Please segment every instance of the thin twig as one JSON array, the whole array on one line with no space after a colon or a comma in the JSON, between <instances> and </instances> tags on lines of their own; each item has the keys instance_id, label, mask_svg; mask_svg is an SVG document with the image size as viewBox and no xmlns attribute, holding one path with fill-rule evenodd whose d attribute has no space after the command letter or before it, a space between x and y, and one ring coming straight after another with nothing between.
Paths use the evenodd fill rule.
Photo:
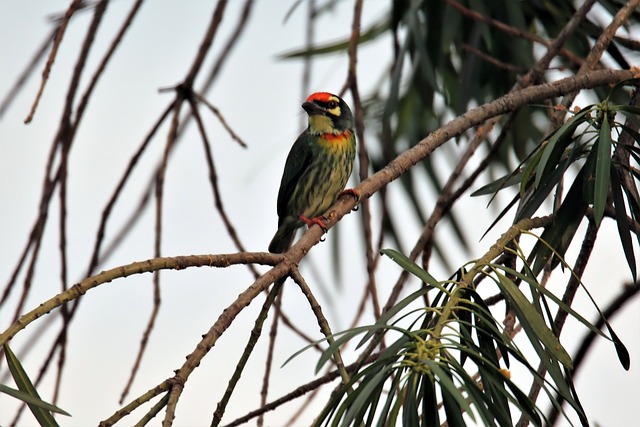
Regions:
<instances>
[{"instance_id":1,"label":"thin twig","mask_svg":"<svg viewBox=\"0 0 640 427\"><path fill-rule=\"evenodd\" d=\"M606 50L619 27L626 23L630 15L635 12L636 8L640 5L640 0L630 0L626 5L619 10L613 18L612 22L604 29L595 42L592 48L582 64L576 75L580 75L586 71L594 69L596 65L600 60L603 54ZM566 114L566 110L560 109L556 109L552 119L555 128L560 126ZM565 95L559 105L564 106L568 109L579 92L576 91Z\"/></svg>"},{"instance_id":2,"label":"thin twig","mask_svg":"<svg viewBox=\"0 0 640 427\"><path fill-rule=\"evenodd\" d=\"M37 261L52 194L57 184L61 186L61 241L60 245L63 263L61 270L66 271L65 260L66 234L65 230L66 212L65 202L66 194L66 182L68 158L77 127L72 126L72 115L74 100L79 87L79 82L86 65L87 58L94 40L95 35L104 15L108 1L102 0L96 4L93 16L86 33L72 76L68 89L58 130L52 144L47 162L39 215L25 251L25 255L31 245L32 249L31 259L24 282L23 293L17 306L16 318L21 311L32 282L34 269ZM53 347L66 345L66 332L76 306L63 315L63 322L62 329L55 341ZM57 379L61 378L64 365L65 352L61 350L58 366ZM52 180L50 176L56 154L59 149L61 154L57 171ZM49 72L43 73L43 82L28 121L34 113ZM40 372L46 371L52 359L46 359ZM20 271L24 257L22 257L14 272ZM53 55L47 65L50 66L53 62ZM57 36L60 41L63 36L59 32ZM57 380L56 391L60 384ZM52 349L49 355L55 354ZM54 51L58 48L54 45ZM12 286L10 283L7 290ZM57 391L53 393L57 395Z\"/></svg>"},{"instance_id":3,"label":"thin twig","mask_svg":"<svg viewBox=\"0 0 640 427\"><path fill-rule=\"evenodd\" d=\"M358 45L360 38L360 32L364 0L355 0L351 35L348 48L349 60L348 76L345 86L351 93L354 101L355 121L355 128L358 141L359 176L361 182L368 178L369 162L364 130L364 111L359 91L357 75ZM369 198L361 202L362 212L362 223L365 240L365 251L367 262L367 288L371 299L374 315L377 320L381 314L380 305L376 287L375 273L377 254L373 250L373 235L371 223L371 208Z\"/></svg>"},{"instance_id":4,"label":"thin twig","mask_svg":"<svg viewBox=\"0 0 640 427\"><path fill-rule=\"evenodd\" d=\"M223 396L216 407L210 427L215 427L219 425L226 409L226 407L248 361L262 332L262 328L270 310L276 298L280 293L284 281L278 281L272 288L267 297L256 320L253 328L250 334L249 339L241 356L229 381L227 387Z\"/></svg>"},{"instance_id":5,"label":"thin twig","mask_svg":"<svg viewBox=\"0 0 640 427\"><path fill-rule=\"evenodd\" d=\"M317 389L321 386L330 382L340 377L340 373L336 369L321 377L298 387L294 390L262 407L250 412L228 424L224 427L233 427L241 425L261 414L271 411L291 401ZM363 363L365 365L377 360L381 353L375 353L368 357ZM345 367L347 373L354 373L360 365L357 362Z\"/></svg>"},{"instance_id":6,"label":"thin twig","mask_svg":"<svg viewBox=\"0 0 640 427\"><path fill-rule=\"evenodd\" d=\"M35 98L30 111L24 122L26 124L30 123L32 120L47 82L60 45L69 22L72 16L79 8L83 6L84 0L73 0L55 31L52 47L51 51L44 69L42 73L42 77L41 84Z\"/></svg>"},{"instance_id":7,"label":"thin twig","mask_svg":"<svg viewBox=\"0 0 640 427\"><path fill-rule=\"evenodd\" d=\"M209 330L196 345L192 353L188 355L186 360L182 366L176 370L167 406L164 423L171 424L174 416L177 403L184 388L184 384L203 359L213 347L219 338L227 329L241 311L245 308L261 293L277 280L282 278L290 271L293 261L285 256L284 260L259 278L239 295L235 301L223 311ZM292 253L291 249L288 254Z\"/></svg>"},{"instance_id":8,"label":"thin twig","mask_svg":"<svg viewBox=\"0 0 640 427\"><path fill-rule=\"evenodd\" d=\"M481 51L477 48L464 42L461 46L462 50L466 51L476 56L493 65L497 68L500 68L512 73L521 73L526 71L523 67L519 67L505 62L498 59Z\"/></svg>"},{"instance_id":9,"label":"thin twig","mask_svg":"<svg viewBox=\"0 0 640 427\"><path fill-rule=\"evenodd\" d=\"M111 417L99 423L99 427L109 427L113 425L142 405L148 402L155 397L169 390L172 383L172 379L167 379L158 385L137 398L127 405L114 413ZM168 393L160 400L165 404L168 399Z\"/></svg>"},{"instance_id":10,"label":"thin twig","mask_svg":"<svg viewBox=\"0 0 640 427\"><path fill-rule=\"evenodd\" d=\"M315 399L319 394L320 388L318 387L310 392L306 399L299 405L295 412L287 421L284 425L286 427L290 427L298 425L297 421L304 413L308 407L312 404ZM325 370L325 375L333 370L334 366L333 365L331 370L328 366ZM265 404L261 406L266 406Z\"/></svg>"},{"instance_id":11,"label":"thin twig","mask_svg":"<svg viewBox=\"0 0 640 427\"><path fill-rule=\"evenodd\" d=\"M595 0L586 0L563 27L556 37L547 47L547 51L522 78L518 80L516 88L526 87L540 82L544 72L548 69L551 62L558 54L562 50L565 43L583 21L595 3Z\"/></svg>"},{"instance_id":12,"label":"thin twig","mask_svg":"<svg viewBox=\"0 0 640 427\"><path fill-rule=\"evenodd\" d=\"M176 101L174 100L166 107L143 141L138 149L131 158L125 170L112 195L102 211L101 218L95 240L94 247L86 273L86 277L92 275L106 255L101 253L101 246L103 242L108 221L115 205L122 193L126 184L131 176L134 169L145 152L153 138L170 113L175 107ZM140 207L126 224L134 225L130 222L135 218L139 218L138 212ZM132 227L126 226L119 235L124 235ZM148 196L142 198L142 200L147 200ZM153 182L147 187L152 188ZM105 250L105 252L110 252L110 250Z\"/></svg>"},{"instance_id":13,"label":"thin twig","mask_svg":"<svg viewBox=\"0 0 640 427\"><path fill-rule=\"evenodd\" d=\"M466 16L472 19L489 24L506 33L506 35L513 36L541 44L547 47L551 46L552 42L539 36L532 32L519 29L492 18L486 16L480 13L467 8L455 0L446 0L448 4ZM567 49L563 48L559 50L559 54L563 56L572 62L578 65L582 64L583 60Z\"/></svg>"},{"instance_id":14,"label":"thin twig","mask_svg":"<svg viewBox=\"0 0 640 427\"><path fill-rule=\"evenodd\" d=\"M254 5L254 0L246 0L240 16L233 31L229 36L226 43L218 55L211 69L204 82L197 92L205 95L210 89L217 78L222 68L226 63L230 56L230 54L239 41L243 31L247 28L247 23ZM189 111L183 119L180 127L178 131L178 138L183 135L192 118Z\"/></svg>"},{"instance_id":15,"label":"thin twig","mask_svg":"<svg viewBox=\"0 0 640 427\"><path fill-rule=\"evenodd\" d=\"M187 98L191 106L191 112L196 122L201 138L205 152L205 157L209 173L209 179L214 198L214 204L226 228L227 233L234 243L237 249L242 252L246 251L245 247L238 236L237 232L225 210L223 205L222 198L218 184L218 180L211 147L205 129L204 124L200 116L197 105L191 96L191 94L187 94ZM249 264L249 268L255 278L259 277L260 273L253 266Z\"/></svg>"},{"instance_id":16,"label":"thin twig","mask_svg":"<svg viewBox=\"0 0 640 427\"><path fill-rule=\"evenodd\" d=\"M269 340L262 385L260 393L260 403L263 407L267 402L270 376L273 362L273 356L277 334L278 326L280 318L282 296L284 289L282 289L277 295L275 302L275 306L274 315L269 334ZM258 427L263 427L264 423L264 419L263 415L260 415L257 420ZM283 281L280 281L273 285L282 287Z\"/></svg>"},{"instance_id":17,"label":"thin twig","mask_svg":"<svg viewBox=\"0 0 640 427\"><path fill-rule=\"evenodd\" d=\"M452 197L454 185L462 174L468 163L482 142L486 141L494 126L499 121L500 117L495 117L483 125L478 128L474 136L469 143L467 149L460 158L445 184L441 190L435 205L412 252L422 251L423 255L423 269L428 270L431 251L434 241L433 236L436 226L445 215L450 212L454 202L458 200L458 197ZM492 146L491 153L494 153L496 149L502 145L511 126L515 118L512 114L509 120L502 129L501 135Z\"/></svg>"},{"instance_id":18,"label":"thin twig","mask_svg":"<svg viewBox=\"0 0 640 427\"><path fill-rule=\"evenodd\" d=\"M244 148L247 148L248 146L233 130L228 124L220 112L219 109L209 102L205 97L201 95L196 93L195 96L198 101L201 102L207 106L220 122L224 128L229 134L231 138Z\"/></svg>"},{"instance_id":19,"label":"thin twig","mask_svg":"<svg viewBox=\"0 0 640 427\"><path fill-rule=\"evenodd\" d=\"M142 5L143 0L136 0L126 17L94 72L85 91L80 100L76 109L73 126L75 134L82 119L90 98L98 82L104 73L109 62L113 57L116 50L120 45L125 35L129 29L134 19L137 15ZM91 42L94 42L92 37Z\"/></svg>"},{"instance_id":20,"label":"thin twig","mask_svg":"<svg viewBox=\"0 0 640 427\"><path fill-rule=\"evenodd\" d=\"M176 98L171 125L169 131L161 165L156 176L155 192L156 206L155 240L154 249L155 257L160 257L161 251L162 223L163 212L164 182L169 156L172 147L176 141L176 136L179 123L180 111L184 98L181 92L177 91ZM154 298L154 308L151 315L145 335L150 331L149 326L153 327L157 315L159 310L160 300L160 278L159 271L155 271L153 276ZM163 427L170 426L173 419L173 412L169 415L170 410L175 411L175 406L178 400L172 400L170 392L168 402L166 415ZM145 350L147 342L143 334L139 353L140 357ZM135 375L134 371L131 376Z\"/></svg>"},{"instance_id":21,"label":"thin twig","mask_svg":"<svg viewBox=\"0 0 640 427\"><path fill-rule=\"evenodd\" d=\"M303 293L309 302L311 308L315 315L321 331L324 334L329 345L334 345L335 341L328 322L324 316L321 308L307 284L297 268L293 267L291 271L291 276ZM345 368L339 348L336 348L333 357L339 372L342 378L342 382L346 387L349 383L350 378Z\"/></svg>"},{"instance_id":22,"label":"thin twig","mask_svg":"<svg viewBox=\"0 0 640 427\"><path fill-rule=\"evenodd\" d=\"M314 44L314 40L316 8L316 0L307 0L306 30L304 43L305 49L310 50ZM302 92L302 100L311 92L310 88L312 69L312 64L314 59L314 55L305 55L303 58L303 63L302 80L301 84ZM306 127L306 118L302 115L299 120L301 120L300 127L302 128ZM295 5L293 5L289 13L294 9Z\"/></svg>"},{"instance_id":23,"label":"thin twig","mask_svg":"<svg viewBox=\"0 0 640 427\"><path fill-rule=\"evenodd\" d=\"M143 427L147 425L166 405L168 400L168 394L165 394L140 420L139 422L135 424L135 427Z\"/></svg>"},{"instance_id":24,"label":"thin twig","mask_svg":"<svg viewBox=\"0 0 640 427\"><path fill-rule=\"evenodd\" d=\"M36 51L32 58L17 79L15 83L4 98L0 104L0 119L4 114L15 99L16 100L20 91L24 86L28 79L36 69L36 66L45 55L50 45L55 38L59 27L55 27L45 38L41 46Z\"/></svg>"},{"instance_id":25,"label":"thin twig","mask_svg":"<svg viewBox=\"0 0 640 427\"><path fill-rule=\"evenodd\" d=\"M315 343L316 340L311 337L307 334L303 332L300 328L296 326L282 310L279 310L279 315L284 325L286 326L293 332L297 335L304 341L309 344L313 344L313 347L319 352L323 351L319 344Z\"/></svg>"}]
</instances>

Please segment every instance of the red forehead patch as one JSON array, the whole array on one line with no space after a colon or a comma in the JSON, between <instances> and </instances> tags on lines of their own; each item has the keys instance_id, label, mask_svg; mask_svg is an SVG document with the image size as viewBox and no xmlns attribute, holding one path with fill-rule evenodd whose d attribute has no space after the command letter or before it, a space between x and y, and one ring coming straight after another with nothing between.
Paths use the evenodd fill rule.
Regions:
<instances>
[{"instance_id":1,"label":"red forehead patch","mask_svg":"<svg viewBox=\"0 0 640 427\"><path fill-rule=\"evenodd\" d=\"M318 101L322 102L326 102L331 101L329 100L336 95L326 92L317 92L310 95L309 96L306 101L309 102Z\"/></svg>"}]
</instances>

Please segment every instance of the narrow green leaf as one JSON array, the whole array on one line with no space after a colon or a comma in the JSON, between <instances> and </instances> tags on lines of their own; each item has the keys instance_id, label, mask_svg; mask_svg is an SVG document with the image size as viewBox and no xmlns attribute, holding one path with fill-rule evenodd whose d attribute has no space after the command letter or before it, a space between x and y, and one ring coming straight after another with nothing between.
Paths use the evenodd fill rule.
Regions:
<instances>
[{"instance_id":1,"label":"narrow green leaf","mask_svg":"<svg viewBox=\"0 0 640 427\"><path fill-rule=\"evenodd\" d=\"M520 199L520 195L518 194L514 196L514 197L508 204L497 216L495 220L494 220L483 234L481 238L482 239L511 209Z\"/></svg>"},{"instance_id":2,"label":"narrow green leaf","mask_svg":"<svg viewBox=\"0 0 640 427\"><path fill-rule=\"evenodd\" d=\"M404 298L386 312L382 314L376 322L357 344L355 348L360 348L365 343L380 329L384 329L391 323L390 320L406 307L417 299L424 295L428 291L425 289L421 289Z\"/></svg>"},{"instance_id":3,"label":"narrow green leaf","mask_svg":"<svg viewBox=\"0 0 640 427\"><path fill-rule=\"evenodd\" d=\"M357 389L350 393L357 395L350 405L343 419L343 423L350 424L355 421L359 421L364 419L364 415L374 402L372 401L375 396L380 394L385 381L390 377L390 367L386 365L385 369L381 369L371 377L366 377Z\"/></svg>"},{"instance_id":4,"label":"narrow green leaf","mask_svg":"<svg viewBox=\"0 0 640 427\"><path fill-rule=\"evenodd\" d=\"M426 363L433 373L437 376L443 398L443 403L447 417L448 424L454 426L467 426L462 416L463 409L472 419L475 423L475 417L468 403L462 394L457 388L453 382L451 375L438 365L438 363L427 359Z\"/></svg>"},{"instance_id":5,"label":"narrow green leaf","mask_svg":"<svg viewBox=\"0 0 640 427\"><path fill-rule=\"evenodd\" d=\"M621 184L625 194L627 198L631 212L631 217L636 221L640 220L640 199L637 193L637 189L633 183L629 184L623 181ZM637 175L635 171L631 169L631 173L636 177L636 179L640 180L640 175ZM636 235L638 239L638 243L640 244L640 236Z\"/></svg>"},{"instance_id":6,"label":"narrow green leaf","mask_svg":"<svg viewBox=\"0 0 640 427\"><path fill-rule=\"evenodd\" d=\"M396 400L399 401L398 396L394 393L387 393L387 398L383 407L380 412L378 420L377 427L382 427L391 426L396 424L395 420L397 416L397 413L395 409L397 405L393 405ZM400 375L394 375L389 390L396 390L398 386L400 379Z\"/></svg>"},{"instance_id":7,"label":"narrow green leaf","mask_svg":"<svg viewBox=\"0 0 640 427\"><path fill-rule=\"evenodd\" d=\"M422 410L423 426L437 426L441 425L439 417L438 404L435 388L435 385L431 376L429 375L424 375L422 379Z\"/></svg>"},{"instance_id":8,"label":"narrow green leaf","mask_svg":"<svg viewBox=\"0 0 640 427\"><path fill-rule=\"evenodd\" d=\"M404 400L402 418L404 426L419 426L418 403L417 399L419 376L416 374L410 374L407 379L405 388L404 389Z\"/></svg>"},{"instance_id":9,"label":"narrow green leaf","mask_svg":"<svg viewBox=\"0 0 640 427\"><path fill-rule=\"evenodd\" d=\"M564 376L558 359L554 357L550 357L551 353L542 344L536 336L534 331L529 328L524 328L530 343L536 352L541 362L547 370L548 374L551 378L551 384L555 385L554 389L563 396L566 401L574 408L578 408L578 406L574 400L569 387ZM543 378L538 376L538 380L543 381L547 381ZM534 373L533 368L529 372Z\"/></svg>"},{"instance_id":10,"label":"narrow green leaf","mask_svg":"<svg viewBox=\"0 0 640 427\"><path fill-rule=\"evenodd\" d=\"M24 392L20 390L14 389L5 385L0 384L0 392L9 395L18 399L28 404L32 404L40 407L46 410L64 415L70 416L70 414L58 407L33 396Z\"/></svg>"},{"instance_id":11,"label":"narrow green leaf","mask_svg":"<svg viewBox=\"0 0 640 427\"><path fill-rule=\"evenodd\" d=\"M473 193L472 196L481 194L480 191L487 187L494 187L500 183L504 182L504 187L517 183L520 183L520 194L513 200L517 200L524 192L531 173L536 163L541 155L542 150L538 147L529 153L512 172L493 183L489 184ZM492 197L487 204L487 206L491 204L498 192L502 188L497 188L493 193ZM512 180L517 181L512 184Z\"/></svg>"},{"instance_id":12,"label":"narrow green leaf","mask_svg":"<svg viewBox=\"0 0 640 427\"><path fill-rule=\"evenodd\" d=\"M611 327L608 321L605 320L605 324L612 338L619 360L624 369L628 371L630 367L630 356L628 351L626 347Z\"/></svg>"},{"instance_id":13,"label":"narrow green leaf","mask_svg":"<svg viewBox=\"0 0 640 427\"><path fill-rule=\"evenodd\" d=\"M563 310L567 312L593 332L613 342L620 362L627 371L630 365L629 353L624 344L619 338L605 317L587 288L581 284L583 289L591 301L593 305L598 312L611 337L607 337L603 332L562 301L546 288L539 285L535 280L528 276L511 269L503 266L498 266L503 270L514 275L522 280L535 286L538 291L544 294L555 302Z\"/></svg>"},{"instance_id":14,"label":"narrow green leaf","mask_svg":"<svg viewBox=\"0 0 640 427\"><path fill-rule=\"evenodd\" d=\"M597 143L597 154L594 193L594 220L596 225L599 225L602 219L606 205L610 180L611 148L612 143L611 136L611 130L607 112L605 109Z\"/></svg>"},{"instance_id":15,"label":"narrow green leaf","mask_svg":"<svg viewBox=\"0 0 640 427\"><path fill-rule=\"evenodd\" d=\"M510 380L508 378L505 382L511 391L516 400L516 404L521 411L527 416L534 425L541 425L543 424L537 411L537 407L533 404L530 398L514 383Z\"/></svg>"},{"instance_id":16,"label":"narrow green leaf","mask_svg":"<svg viewBox=\"0 0 640 427\"><path fill-rule=\"evenodd\" d=\"M362 420L366 419L364 415L368 413L366 425L373 425L376 416L376 412L378 407L382 400L382 394L385 389L381 386L372 390L371 389L370 400L370 406L367 410L366 408L365 411L360 418Z\"/></svg>"},{"instance_id":17,"label":"narrow green leaf","mask_svg":"<svg viewBox=\"0 0 640 427\"><path fill-rule=\"evenodd\" d=\"M449 358L450 369L456 373L462 383L462 387L467 394L467 400L481 419L477 424L489 427L496 426L495 422L496 418L494 413L496 409L488 394L482 389L480 387L476 379L470 376L453 358Z\"/></svg>"},{"instance_id":18,"label":"narrow green leaf","mask_svg":"<svg viewBox=\"0 0 640 427\"><path fill-rule=\"evenodd\" d=\"M581 315L571 307L562 301L562 299L558 297L547 288L539 284L533 276L533 273L529 273L532 275L523 274L518 271L508 267L500 265L496 267L501 269L507 273L513 275L531 286L535 287L536 291L551 299L555 303L559 306L560 309L570 314L574 318L595 333L606 339L610 339L603 332ZM525 263L525 267L529 272L531 271Z\"/></svg>"},{"instance_id":19,"label":"narrow green leaf","mask_svg":"<svg viewBox=\"0 0 640 427\"><path fill-rule=\"evenodd\" d=\"M547 243L550 247L554 249L558 256L563 257L571 242L587 210L587 206L583 198L582 189L585 179L585 165L580 171L576 177L566 196L556 214L555 219L552 224L545 229L540 237L541 240ZM535 277L538 275L549 261L553 255L553 251L541 242L537 242L531 253L535 258L532 268ZM551 266L555 267L559 261L557 258Z\"/></svg>"},{"instance_id":20,"label":"narrow green leaf","mask_svg":"<svg viewBox=\"0 0 640 427\"><path fill-rule=\"evenodd\" d=\"M403 254L393 249L382 249L380 253L387 256L397 263L400 267L414 275L424 282L435 288L442 290L443 289L439 282L425 270L420 267L412 260Z\"/></svg>"},{"instance_id":21,"label":"narrow green leaf","mask_svg":"<svg viewBox=\"0 0 640 427\"><path fill-rule=\"evenodd\" d=\"M520 197L524 197L525 192L531 183L530 181L533 176L535 182L535 171L542 157L544 152L543 147L539 147L535 153L531 158L524 168L521 181L520 190Z\"/></svg>"},{"instance_id":22,"label":"narrow green leaf","mask_svg":"<svg viewBox=\"0 0 640 427\"><path fill-rule=\"evenodd\" d=\"M278 55L278 58L284 60L301 58L342 52L347 50L351 39L349 38L338 41L329 43L319 46L313 46L309 48L298 49L290 52L283 53ZM373 25L362 32L359 38L359 45L375 40L380 35L386 33L389 28L389 20L384 20Z\"/></svg>"},{"instance_id":23,"label":"narrow green leaf","mask_svg":"<svg viewBox=\"0 0 640 427\"><path fill-rule=\"evenodd\" d=\"M429 86L429 88L435 91L439 89L438 86L434 68L428 52L424 43L425 38L426 38L424 33L425 29L419 18L417 13L410 13L408 16L409 24L411 28L410 34L413 36L414 47L415 51L414 54L415 67L414 72L417 72Z\"/></svg>"},{"instance_id":24,"label":"narrow green leaf","mask_svg":"<svg viewBox=\"0 0 640 427\"><path fill-rule=\"evenodd\" d=\"M19 360L11 350L8 344L4 344L5 356L9 370L14 380L20 391L24 392L36 399L41 400L36 389L33 385L27 374L23 368ZM57 423L50 411L43 408L41 406L27 403L29 408L38 422L42 426L57 426Z\"/></svg>"},{"instance_id":25,"label":"narrow green leaf","mask_svg":"<svg viewBox=\"0 0 640 427\"><path fill-rule=\"evenodd\" d=\"M490 396L491 402L492 414L501 426L511 426L513 423L509 406L509 395L505 386L505 376L499 370L497 366L492 366L485 363L479 363L478 368L484 389L486 395Z\"/></svg>"},{"instance_id":26,"label":"narrow green leaf","mask_svg":"<svg viewBox=\"0 0 640 427\"><path fill-rule=\"evenodd\" d=\"M334 340L324 352L321 355L316 365L316 374L320 371L326 362L333 358L336 352L339 352L341 346L363 332L369 331L374 328L379 329L374 325L370 326L366 326L353 328L333 336ZM299 352L287 359L286 363L294 357L301 353ZM308 345L303 351L311 347ZM334 338L339 335L338 339Z\"/></svg>"},{"instance_id":27,"label":"narrow green leaf","mask_svg":"<svg viewBox=\"0 0 640 427\"><path fill-rule=\"evenodd\" d=\"M558 162L562 156L565 149L573 140L573 135L576 129L580 124L585 122L585 117L592 109L588 107L583 109L577 114L565 123L555 132L548 138L547 143L543 150L542 155L536 167L535 183L535 187L538 187L541 181L546 178L551 171L556 168Z\"/></svg>"},{"instance_id":28,"label":"narrow green leaf","mask_svg":"<svg viewBox=\"0 0 640 427\"><path fill-rule=\"evenodd\" d=\"M615 168L611 168L611 184L612 196L616 218L616 224L627 263L632 275L632 278L635 283L637 277L636 264L631 233L631 225L628 220L623 195L622 185L618 176L618 170Z\"/></svg>"},{"instance_id":29,"label":"narrow green leaf","mask_svg":"<svg viewBox=\"0 0 640 427\"><path fill-rule=\"evenodd\" d=\"M611 96L611 93L621 87L626 86L632 85L636 85L640 82L640 78L632 78L630 79L624 80L617 83L612 87L609 96ZM617 11L617 5L614 5L608 2L600 2L609 10L613 10ZM635 107L626 105L617 106L619 109L626 108L630 110L636 110L639 112L636 114L640 114L640 108Z\"/></svg>"},{"instance_id":30,"label":"narrow green leaf","mask_svg":"<svg viewBox=\"0 0 640 427\"><path fill-rule=\"evenodd\" d=\"M456 311L456 314L459 320L458 324L460 329L460 344L463 348L465 340L471 340L472 328L472 315L473 307L470 303L469 298L466 296L468 288L460 288L461 296L459 307ZM466 352L462 351L460 357L460 364L464 366L467 356Z\"/></svg>"},{"instance_id":31,"label":"narrow green leaf","mask_svg":"<svg viewBox=\"0 0 640 427\"><path fill-rule=\"evenodd\" d=\"M624 112L630 114L624 114L628 117L636 117L640 116L640 108L634 106L628 105L616 105L616 110Z\"/></svg>"},{"instance_id":32,"label":"narrow green leaf","mask_svg":"<svg viewBox=\"0 0 640 427\"><path fill-rule=\"evenodd\" d=\"M394 427L397 423L398 415L400 412L402 405L402 400L401 396L396 395L395 398L395 402L387 420L386 426L390 425ZM389 394L394 394L395 395L395 393L391 393Z\"/></svg>"},{"instance_id":33,"label":"narrow green leaf","mask_svg":"<svg viewBox=\"0 0 640 427\"><path fill-rule=\"evenodd\" d=\"M353 373L351 380L347 386L340 386L332 393L328 403L325 406L313 425L318 426L322 425L323 421L328 419L332 419L331 425L335 426L339 425L340 421L345 413L351 406L353 402L358 396L360 389L356 388L353 392L349 393L352 389L352 385L357 383L363 378L372 376L380 370L379 358L375 363L365 368ZM329 425L328 420L326 425Z\"/></svg>"},{"instance_id":34,"label":"narrow green leaf","mask_svg":"<svg viewBox=\"0 0 640 427\"><path fill-rule=\"evenodd\" d=\"M497 324L483 298L474 290L468 289L467 291L473 298L478 309L474 311L474 317L481 317L484 321L482 324L489 330L502 354L505 365L508 367L510 366L508 343L505 341L508 340L511 344L511 340L506 338L502 333L497 326Z\"/></svg>"},{"instance_id":35,"label":"narrow green leaf","mask_svg":"<svg viewBox=\"0 0 640 427\"><path fill-rule=\"evenodd\" d=\"M567 368L571 369L573 365L571 358L558 339L548 327L540 315L526 298L515 284L504 275L495 269L494 271L499 280L500 287L509 298L523 327L531 331L540 341L551 354Z\"/></svg>"},{"instance_id":36,"label":"narrow green leaf","mask_svg":"<svg viewBox=\"0 0 640 427\"><path fill-rule=\"evenodd\" d=\"M556 168L552 170L538 187L530 186L522 197L522 203L518 208L514 222L518 221L525 218L531 218L561 180L569 166L576 160L577 155L577 151L572 151L569 156L559 161Z\"/></svg>"},{"instance_id":37,"label":"narrow green leaf","mask_svg":"<svg viewBox=\"0 0 640 427\"><path fill-rule=\"evenodd\" d=\"M478 341L478 347L483 357L490 361L493 365L498 366L499 363L495 346L494 345L494 338L500 339L500 337L494 337L491 330L485 326L486 321L484 320L482 315L474 315L476 333Z\"/></svg>"},{"instance_id":38,"label":"narrow green leaf","mask_svg":"<svg viewBox=\"0 0 640 427\"><path fill-rule=\"evenodd\" d=\"M481 187L475 191L470 194L471 197L475 197L483 195L494 194L503 189L520 183L523 175L522 171L516 171L504 176L492 182Z\"/></svg>"},{"instance_id":39,"label":"narrow green leaf","mask_svg":"<svg viewBox=\"0 0 640 427\"><path fill-rule=\"evenodd\" d=\"M357 335L368 331L373 328L377 328L374 324L373 326L364 326L353 328L343 332L339 333L333 335L335 340L335 337L339 337L333 346L326 349L323 354L328 353L328 355L323 359L323 363L326 362L326 359L330 358L335 350L335 346L340 347L344 342L348 341ZM312 343L307 345L301 349L297 351L287 359L284 362L281 367L285 366L287 364L293 359L304 352L313 347L328 340L325 337Z\"/></svg>"}]
</instances>

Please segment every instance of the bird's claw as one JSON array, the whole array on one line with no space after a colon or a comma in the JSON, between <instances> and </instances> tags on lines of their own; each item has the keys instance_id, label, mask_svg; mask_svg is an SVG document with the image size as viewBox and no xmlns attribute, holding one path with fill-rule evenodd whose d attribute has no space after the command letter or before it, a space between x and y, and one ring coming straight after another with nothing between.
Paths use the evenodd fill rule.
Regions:
<instances>
[{"instance_id":1,"label":"bird's claw","mask_svg":"<svg viewBox=\"0 0 640 427\"><path fill-rule=\"evenodd\" d=\"M352 196L355 200L357 203L360 199L360 194L354 189L345 189L339 193L338 197L343 197L341 196L347 195Z\"/></svg>"},{"instance_id":2,"label":"bird's claw","mask_svg":"<svg viewBox=\"0 0 640 427\"><path fill-rule=\"evenodd\" d=\"M354 198L356 203L359 202L360 198L360 194L354 189L345 189L339 193L339 197L346 195L350 196ZM352 211L358 211L359 207L357 204L352 208Z\"/></svg>"}]
</instances>

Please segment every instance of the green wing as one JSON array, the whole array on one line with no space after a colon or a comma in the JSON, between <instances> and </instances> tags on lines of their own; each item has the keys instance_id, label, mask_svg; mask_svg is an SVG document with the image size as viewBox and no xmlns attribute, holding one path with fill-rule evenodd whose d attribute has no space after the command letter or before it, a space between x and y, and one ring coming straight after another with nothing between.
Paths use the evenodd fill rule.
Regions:
<instances>
[{"instance_id":1,"label":"green wing","mask_svg":"<svg viewBox=\"0 0 640 427\"><path fill-rule=\"evenodd\" d=\"M293 145L289 153L286 161L278 195L277 204L277 212L279 219L279 225L281 225L282 221L286 216L293 215L293 213L287 211L287 206L289 201L300 178L309 166L313 157L309 141L310 134L306 131L301 134Z\"/></svg>"}]
</instances>

